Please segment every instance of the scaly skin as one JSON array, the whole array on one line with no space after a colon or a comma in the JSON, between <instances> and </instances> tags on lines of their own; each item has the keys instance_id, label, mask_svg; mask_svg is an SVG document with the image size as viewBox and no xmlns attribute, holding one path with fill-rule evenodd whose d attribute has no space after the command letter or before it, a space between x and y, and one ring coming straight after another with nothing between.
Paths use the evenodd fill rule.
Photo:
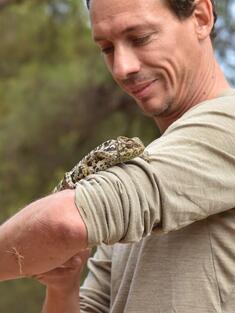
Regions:
<instances>
[{"instance_id":1,"label":"scaly skin","mask_svg":"<svg viewBox=\"0 0 235 313\"><path fill-rule=\"evenodd\" d=\"M89 153L70 171L65 173L64 177L56 187L53 192L60 191L66 189L74 189L78 181L87 176L95 173L102 170L105 170L113 166L130 160L138 156L146 159L147 155L144 151L145 147L141 140L137 137L130 138L122 136L120 136L116 139L112 139L105 142L100 145L93 150Z\"/></svg>"}]
</instances>

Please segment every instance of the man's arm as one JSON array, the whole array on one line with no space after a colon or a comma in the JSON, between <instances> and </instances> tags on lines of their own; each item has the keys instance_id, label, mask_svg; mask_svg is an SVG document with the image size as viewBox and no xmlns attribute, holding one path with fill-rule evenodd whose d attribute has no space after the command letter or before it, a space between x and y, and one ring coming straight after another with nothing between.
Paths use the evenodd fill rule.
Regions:
<instances>
[{"instance_id":1,"label":"man's arm","mask_svg":"<svg viewBox=\"0 0 235 313\"><path fill-rule=\"evenodd\" d=\"M153 231L164 233L175 231L198 221L223 212L231 210L235 207L235 180L232 174L235 170L235 147L234 143L235 129L235 117L234 108L235 98L229 96L211 100L200 105L188 112L180 119L169 127L162 137L149 145L146 149L149 154L149 163L139 158L111 168L104 172L100 172L80 181L76 188L76 202L87 228L89 245L94 246L104 243L109 245L118 242L126 243L139 241Z\"/></svg>"},{"instance_id":2,"label":"man's arm","mask_svg":"<svg viewBox=\"0 0 235 313\"><path fill-rule=\"evenodd\" d=\"M79 213L74 201L75 193L73 190L67 190L48 196L30 204L20 211L6 222L0 226L0 280L6 280L43 273L61 265L81 250L87 247L87 233L85 225Z\"/></svg>"},{"instance_id":3,"label":"man's arm","mask_svg":"<svg viewBox=\"0 0 235 313\"><path fill-rule=\"evenodd\" d=\"M65 294L61 294L54 290L48 289L47 290L46 296L43 308L41 313L60 313L58 312L67 313L80 313L79 296L79 291L76 289L72 290L70 294L63 295Z\"/></svg>"},{"instance_id":4,"label":"man's arm","mask_svg":"<svg viewBox=\"0 0 235 313\"><path fill-rule=\"evenodd\" d=\"M68 313L91 312L110 312L110 291L111 269L112 256L113 246L107 246L103 245L98 247L94 257L92 257L88 263L89 273L80 292L80 280L83 268L89 256L90 252L88 249L82 251L73 257L63 265L46 273L34 276L38 281L47 286L46 296L43 308L42 313Z\"/></svg>"}]
</instances>

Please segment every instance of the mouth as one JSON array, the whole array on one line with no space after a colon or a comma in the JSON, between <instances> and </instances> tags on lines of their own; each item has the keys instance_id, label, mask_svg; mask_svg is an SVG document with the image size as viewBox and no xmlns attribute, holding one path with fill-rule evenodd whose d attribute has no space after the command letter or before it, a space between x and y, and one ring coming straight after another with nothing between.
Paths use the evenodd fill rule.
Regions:
<instances>
[{"instance_id":1,"label":"mouth","mask_svg":"<svg viewBox=\"0 0 235 313\"><path fill-rule=\"evenodd\" d=\"M134 96L139 99L146 97L150 91L151 86L159 79L155 79L155 80L150 81L136 85L132 87L127 88L128 93L132 94Z\"/></svg>"}]
</instances>

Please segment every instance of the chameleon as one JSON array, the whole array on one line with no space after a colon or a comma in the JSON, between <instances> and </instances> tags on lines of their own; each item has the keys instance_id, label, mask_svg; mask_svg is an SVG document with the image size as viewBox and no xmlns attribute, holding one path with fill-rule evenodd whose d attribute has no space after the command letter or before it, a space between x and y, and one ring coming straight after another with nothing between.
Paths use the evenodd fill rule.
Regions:
<instances>
[{"instance_id":1,"label":"chameleon","mask_svg":"<svg viewBox=\"0 0 235 313\"><path fill-rule=\"evenodd\" d=\"M76 188L76 183L80 180L91 174L97 173L99 171L103 171L115 165L126 162L138 156L148 161L148 157L147 152L144 151L145 147L141 140L137 137L129 138L124 136L120 136L116 139L112 139L104 142L90 152L70 171L65 173L63 178L55 188L54 188L53 192L57 192L66 189L72 189Z\"/></svg>"}]
</instances>

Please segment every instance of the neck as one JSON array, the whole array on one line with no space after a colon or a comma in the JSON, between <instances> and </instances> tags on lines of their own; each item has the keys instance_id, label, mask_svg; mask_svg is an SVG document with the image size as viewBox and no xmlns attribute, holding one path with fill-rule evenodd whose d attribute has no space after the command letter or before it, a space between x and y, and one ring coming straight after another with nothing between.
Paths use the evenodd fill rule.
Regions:
<instances>
[{"instance_id":1,"label":"neck","mask_svg":"<svg viewBox=\"0 0 235 313\"><path fill-rule=\"evenodd\" d=\"M163 116L158 116L154 118L155 121L159 128L162 133L174 122L179 118L192 107L201 103L201 102L215 98L226 89L231 88L223 73L217 61L214 56L212 47L207 54L201 62L197 73L194 77L192 86L194 87L189 90L190 88L183 84L178 96L174 98L174 102L173 106L177 109L171 111L170 113ZM188 90L186 94L184 90Z\"/></svg>"}]
</instances>

